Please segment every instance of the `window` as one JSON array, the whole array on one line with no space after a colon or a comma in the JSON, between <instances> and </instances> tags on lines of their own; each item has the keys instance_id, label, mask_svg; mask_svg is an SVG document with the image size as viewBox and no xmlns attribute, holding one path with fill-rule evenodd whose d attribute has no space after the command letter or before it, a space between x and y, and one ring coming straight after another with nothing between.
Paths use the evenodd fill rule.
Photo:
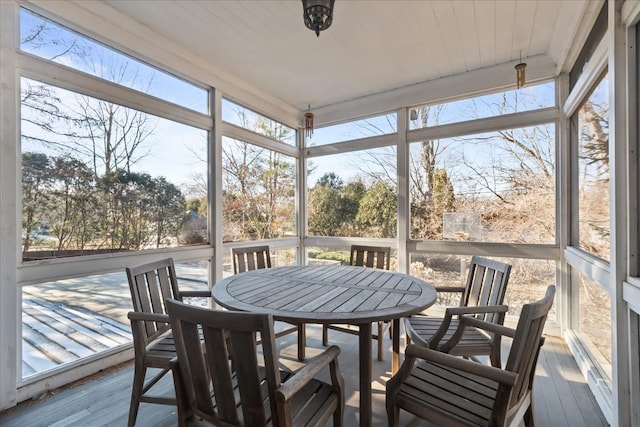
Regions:
<instances>
[{"instance_id":1,"label":"window","mask_svg":"<svg viewBox=\"0 0 640 427\"><path fill-rule=\"evenodd\" d=\"M26 378L85 357L131 343L132 337L127 313L131 310L131 298L126 276L124 271L120 272L54 281L22 287L22 378ZM209 263L204 261L175 264L181 290L198 289L206 289L209 273ZM209 303L208 298L190 298L188 303L205 306Z\"/></svg>"},{"instance_id":2,"label":"window","mask_svg":"<svg viewBox=\"0 0 640 427\"><path fill-rule=\"evenodd\" d=\"M280 267L293 266L297 264L297 251L294 249L270 249L272 267ZM234 274L233 260L229 250L223 258L223 278L226 278Z\"/></svg>"},{"instance_id":3,"label":"window","mask_svg":"<svg viewBox=\"0 0 640 427\"><path fill-rule=\"evenodd\" d=\"M308 247L306 249L307 251L308 265L350 265L350 261L351 253L349 249L339 249L327 247ZM390 255L390 271L397 271L397 258L396 251L391 250Z\"/></svg>"},{"instance_id":4,"label":"window","mask_svg":"<svg viewBox=\"0 0 640 427\"><path fill-rule=\"evenodd\" d=\"M66 66L161 99L204 114L208 114L208 91L149 65L62 26L22 7L20 13L20 49L25 52Z\"/></svg>"},{"instance_id":5,"label":"window","mask_svg":"<svg viewBox=\"0 0 640 427\"><path fill-rule=\"evenodd\" d=\"M383 115L372 117L335 125L314 129L313 135L305 141L307 146L314 146L323 145L363 138L389 134L396 133L397 117L396 113L391 113Z\"/></svg>"},{"instance_id":6,"label":"window","mask_svg":"<svg viewBox=\"0 0 640 427\"><path fill-rule=\"evenodd\" d=\"M410 165L411 237L417 239L478 241L516 243L555 243L555 125L547 124L526 128L506 129L480 134L436 140L428 140L410 144Z\"/></svg>"},{"instance_id":7,"label":"window","mask_svg":"<svg viewBox=\"0 0 640 427\"><path fill-rule=\"evenodd\" d=\"M572 268L572 283L577 292L579 301L578 308L579 321L578 326L578 332L582 342L596 362L596 366L603 370L608 378L612 379L611 326L611 299L609 293L595 282Z\"/></svg>"},{"instance_id":8,"label":"window","mask_svg":"<svg viewBox=\"0 0 640 427\"><path fill-rule=\"evenodd\" d=\"M499 261L509 263L512 267L505 295L504 304L509 306L508 316L515 325L523 305L541 299L544 295L548 285L555 282L555 262L550 260L522 259L516 258L506 259L494 258ZM411 253L410 258L410 275L420 278L437 287L448 286L464 286L470 257L455 255L446 255L422 253ZM460 304L460 293L450 293L438 292L437 305L446 306L456 306ZM555 304L548 316L547 324L555 323Z\"/></svg>"},{"instance_id":9,"label":"window","mask_svg":"<svg viewBox=\"0 0 640 427\"><path fill-rule=\"evenodd\" d=\"M296 236L295 207L295 188L296 166L294 158L256 145L223 136L223 172L222 176L223 194L223 241L256 240L283 237Z\"/></svg>"},{"instance_id":10,"label":"window","mask_svg":"<svg viewBox=\"0 0 640 427\"><path fill-rule=\"evenodd\" d=\"M296 145L296 130L244 107L223 98L222 101L222 120L248 130L268 137L276 141L282 142L292 146Z\"/></svg>"},{"instance_id":11,"label":"window","mask_svg":"<svg viewBox=\"0 0 640 427\"><path fill-rule=\"evenodd\" d=\"M384 147L375 149L317 157L308 160L308 193L307 197L309 234L313 236L340 236L382 238L396 237L397 222L396 148Z\"/></svg>"},{"instance_id":12,"label":"window","mask_svg":"<svg viewBox=\"0 0 640 427\"><path fill-rule=\"evenodd\" d=\"M608 115L609 107L608 88L609 84L608 77L604 76L599 82L578 112L578 195L579 247L589 253L608 261L610 257L609 166L609 142Z\"/></svg>"},{"instance_id":13,"label":"window","mask_svg":"<svg viewBox=\"0 0 640 427\"><path fill-rule=\"evenodd\" d=\"M140 250L208 243L206 198L207 194L206 182L207 132L102 100L29 79L23 78L21 82L22 212L23 259L27 261L45 258L85 255L106 252Z\"/></svg>"},{"instance_id":14,"label":"window","mask_svg":"<svg viewBox=\"0 0 640 427\"><path fill-rule=\"evenodd\" d=\"M416 106L409 109L409 130L454 123L533 110L542 108L555 106L555 82L548 82L543 84L529 85L522 88L464 99L441 104Z\"/></svg>"},{"instance_id":15,"label":"window","mask_svg":"<svg viewBox=\"0 0 640 427\"><path fill-rule=\"evenodd\" d=\"M86 257L80 262L63 258L125 251L127 256L112 256L113 265L139 263L137 256L155 251L167 256L186 253L190 262L176 264L181 287L205 289L209 278L209 246L208 214L209 174L208 159L209 133L213 122L208 109L209 91L72 31L26 9L20 8L20 60L29 74L20 78L20 137L22 269L30 278L24 283L18 283L22 304L21 322L22 376L36 383L46 376L62 373L78 360L131 344L130 324L126 316L132 307L124 268L106 267L102 256ZM49 258L61 258L53 262L60 269L53 282L48 262L34 262ZM105 268L120 270L104 272Z\"/></svg>"}]
</instances>

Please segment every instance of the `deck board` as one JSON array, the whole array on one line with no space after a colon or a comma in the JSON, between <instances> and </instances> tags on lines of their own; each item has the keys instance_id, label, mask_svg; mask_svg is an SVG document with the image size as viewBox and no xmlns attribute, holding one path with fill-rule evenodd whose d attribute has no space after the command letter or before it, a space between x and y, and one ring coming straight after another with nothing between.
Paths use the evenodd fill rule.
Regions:
<instances>
[{"instance_id":1,"label":"deck board","mask_svg":"<svg viewBox=\"0 0 640 427\"><path fill-rule=\"evenodd\" d=\"M557 426L569 427L573 425L586 425L581 423L576 423L572 424L569 417L573 413L577 411L578 406L574 399L565 399L564 396L572 396L570 389L570 384L567 382L564 370L560 364L560 360L553 350L560 351L558 347L550 348L554 345L553 340L547 340L545 347L544 357L539 360L537 368L537 375L534 388L534 405L542 406L542 408L535 408L537 421L542 424L543 418L547 424L552 422Z\"/></svg>"},{"instance_id":2,"label":"deck board","mask_svg":"<svg viewBox=\"0 0 640 427\"><path fill-rule=\"evenodd\" d=\"M45 399L25 402L0 414L0 423L3 427L86 426L90 425L125 426L127 422L133 367L129 363L52 392ZM538 426L587 426L591 427L606 426L606 422L566 346L559 338L548 338L539 360L536 381L534 387L534 404ZM342 350L339 361L345 379L346 391L345 426L358 425L358 337L347 334L334 333L330 332L330 341L340 346ZM372 363L373 375L373 422L375 426L387 426L384 404L384 386L391 374L389 357L386 361L380 362L374 359ZM176 425L175 407L142 403L138 417L137 427L168 427ZM299 366L297 359L296 336L288 335L278 340L281 362L292 368ZM308 357L321 350L321 328L316 325L307 325ZM414 427L427 425L402 412L401 425ZM172 392L171 378L165 378L159 385L169 396ZM387 338L387 346L390 354L391 341ZM202 425L195 421L193 425Z\"/></svg>"}]
</instances>

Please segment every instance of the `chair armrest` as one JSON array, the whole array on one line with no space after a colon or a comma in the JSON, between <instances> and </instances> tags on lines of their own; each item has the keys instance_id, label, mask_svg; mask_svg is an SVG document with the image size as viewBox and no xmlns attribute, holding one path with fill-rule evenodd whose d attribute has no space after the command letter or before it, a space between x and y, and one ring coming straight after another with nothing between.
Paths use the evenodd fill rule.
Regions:
<instances>
[{"instance_id":1,"label":"chair armrest","mask_svg":"<svg viewBox=\"0 0 640 427\"><path fill-rule=\"evenodd\" d=\"M485 321L471 317L461 316L460 321L461 326L471 326L494 333L499 335L506 336L513 338L515 335L515 329L510 328L494 323Z\"/></svg>"},{"instance_id":2,"label":"chair armrest","mask_svg":"<svg viewBox=\"0 0 640 427\"><path fill-rule=\"evenodd\" d=\"M213 295L211 295L211 290L190 290L186 291L180 291L181 298L182 297L188 297L186 298L195 297L200 297L209 298Z\"/></svg>"},{"instance_id":3,"label":"chair armrest","mask_svg":"<svg viewBox=\"0 0 640 427\"><path fill-rule=\"evenodd\" d=\"M336 364L335 369L337 369L337 358L340 353L340 347L333 345L319 355L309 359L307 363L293 375L275 391L276 400L283 402L291 400L292 397L307 384L324 368L331 364ZM337 375L341 380L342 377L338 370ZM334 376L332 372L332 377Z\"/></svg>"},{"instance_id":4,"label":"chair armrest","mask_svg":"<svg viewBox=\"0 0 640 427\"><path fill-rule=\"evenodd\" d=\"M138 312L130 311L127 316L130 320L135 321L148 321L157 322L170 323L169 315L158 313L154 313Z\"/></svg>"},{"instance_id":5,"label":"chair armrest","mask_svg":"<svg viewBox=\"0 0 640 427\"><path fill-rule=\"evenodd\" d=\"M449 293L457 292L461 293L465 292L466 288L467 287L461 286L434 286L435 290L438 292L451 292Z\"/></svg>"},{"instance_id":6,"label":"chair armrest","mask_svg":"<svg viewBox=\"0 0 640 427\"><path fill-rule=\"evenodd\" d=\"M430 343L429 348L435 349L439 349L446 352L456 345L462 336L466 325L460 323L457 330L453 335L446 343L441 345L440 342L445 335L447 333L453 316L457 316L461 319L468 317L464 315L487 313L498 313L505 314L508 310L508 305L499 305L497 306L461 307L450 307L446 308L443 320L438 330L434 335Z\"/></svg>"},{"instance_id":7,"label":"chair armrest","mask_svg":"<svg viewBox=\"0 0 640 427\"><path fill-rule=\"evenodd\" d=\"M502 384L512 387L515 383L518 375L516 373L480 363L464 359L441 352L410 344L405 351L405 363L415 363L416 358L426 360L424 361L442 365L484 377Z\"/></svg>"},{"instance_id":8,"label":"chair armrest","mask_svg":"<svg viewBox=\"0 0 640 427\"><path fill-rule=\"evenodd\" d=\"M472 314L495 313L508 313L508 305L495 305L495 306L457 307L448 307L445 312L445 316L463 315Z\"/></svg>"}]
</instances>

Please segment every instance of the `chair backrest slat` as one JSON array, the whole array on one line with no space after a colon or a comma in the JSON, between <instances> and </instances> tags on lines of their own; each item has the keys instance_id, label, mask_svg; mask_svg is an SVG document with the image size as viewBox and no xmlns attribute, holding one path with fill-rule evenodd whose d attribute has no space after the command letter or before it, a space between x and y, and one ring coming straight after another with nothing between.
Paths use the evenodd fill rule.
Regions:
<instances>
[{"instance_id":1,"label":"chair backrest slat","mask_svg":"<svg viewBox=\"0 0 640 427\"><path fill-rule=\"evenodd\" d=\"M390 247L365 246L359 245L352 245L351 248L350 261L350 265L357 266L363 266L371 268L375 268L389 270L390 268Z\"/></svg>"},{"instance_id":2,"label":"chair backrest slat","mask_svg":"<svg viewBox=\"0 0 640 427\"><path fill-rule=\"evenodd\" d=\"M157 270L152 270L138 276L143 280L146 281L146 285L149 291L152 312L164 314L165 312L163 303L164 299L165 291L161 287L161 282L157 278Z\"/></svg>"},{"instance_id":3,"label":"chair backrest slat","mask_svg":"<svg viewBox=\"0 0 640 427\"><path fill-rule=\"evenodd\" d=\"M231 425L264 426L268 424L279 425L271 416L276 414L275 389L282 383L277 364L276 348L271 315L254 313L216 310L187 305L176 301L167 301L167 307L171 320L181 371L185 381L187 396L196 415L215 424ZM256 344L256 333L260 334L265 375L260 374L258 348ZM201 345L197 335L199 327L202 331L205 346ZM238 417L237 407L242 409L242 421ZM210 400L212 387L215 401Z\"/></svg>"},{"instance_id":4,"label":"chair backrest slat","mask_svg":"<svg viewBox=\"0 0 640 427\"><path fill-rule=\"evenodd\" d=\"M271 259L269 246L263 245L265 246L258 246L243 248L232 248L232 254L234 269L234 273L239 273L258 269L271 268Z\"/></svg>"},{"instance_id":5,"label":"chair backrest slat","mask_svg":"<svg viewBox=\"0 0 640 427\"><path fill-rule=\"evenodd\" d=\"M172 258L164 259L126 268L127 276L131 293L133 306L134 311L138 312L162 314L167 314L164 301L168 298L171 299L182 300L178 290L177 278L175 272L175 267ZM145 322L144 332L146 341L151 338L170 329L170 326L165 322Z\"/></svg>"},{"instance_id":6,"label":"chair backrest slat","mask_svg":"<svg viewBox=\"0 0 640 427\"><path fill-rule=\"evenodd\" d=\"M479 306L499 305L503 303L507 285L512 265L476 256L473 256L470 263L465 292L461 301L461 306L468 306L472 307ZM478 314L474 317L487 321L494 322L498 319L498 313L489 313L487 314Z\"/></svg>"}]
</instances>

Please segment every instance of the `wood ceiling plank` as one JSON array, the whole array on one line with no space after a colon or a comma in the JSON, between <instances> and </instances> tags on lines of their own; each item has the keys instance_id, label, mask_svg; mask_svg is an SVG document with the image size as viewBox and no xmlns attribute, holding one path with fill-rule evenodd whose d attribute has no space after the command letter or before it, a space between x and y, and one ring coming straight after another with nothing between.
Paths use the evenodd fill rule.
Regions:
<instances>
[{"instance_id":1,"label":"wood ceiling plank","mask_svg":"<svg viewBox=\"0 0 640 427\"><path fill-rule=\"evenodd\" d=\"M415 58L419 58L423 68L424 81L451 75L453 71L449 62L445 44L433 8L429 2L419 3L421 7L415 11L419 17L419 24L412 27L412 37L413 43L409 50L404 51L409 56L404 60L406 64L405 68L410 69L415 68L416 60Z\"/></svg>"},{"instance_id":2,"label":"wood ceiling plank","mask_svg":"<svg viewBox=\"0 0 640 427\"><path fill-rule=\"evenodd\" d=\"M475 10L476 5L472 2L453 2L453 6L458 29L466 67L466 72L481 67L481 56L478 42L479 36L479 32L492 31L483 24L477 25ZM487 4L493 3L488 0Z\"/></svg>"},{"instance_id":3,"label":"wood ceiling plank","mask_svg":"<svg viewBox=\"0 0 640 427\"><path fill-rule=\"evenodd\" d=\"M550 42L549 35L554 33L555 29L558 24L558 19L561 7L561 2L539 2L536 12L533 23L531 40L529 49L528 56L547 53L550 47Z\"/></svg>"},{"instance_id":4,"label":"wood ceiling plank","mask_svg":"<svg viewBox=\"0 0 640 427\"><path fill-rule=\"evenodd\" d=\"M452 25L456 20L455 11L451 2L447 1L435 1L431 3L437 22L438 27L441 34L441 39L446 51L446 57L451 68L451 74L456 74L466 71L466 67L462 43L457 25Z\"/></svg>"},{"instance_id":5,"label":"wood ceiling plank","mask_svg":"<svg viewBox=\"0 0 640 427\"><path fill-rule=\"evenodd\" d=\"M510 62L514 60L512 56L512 49L514 33L516 2L500 2L496 8L495 26L496 36L496 62L501 63Z\"/></svg>"},{"instance_id":6,"label":"wood ceiling plank","mask_svg":"<svg viewBox=\"0 0 640 427\"><path fill-rule=\"evenodd\" d=\"M516 2L515 18L513 22L513 40L511 52L511 56L513 60L517 60L533 55L529 52L533 31L533 22L535 18L537 9L540 2L538 1L522 1L520 2Z\"/></svg>"},{"instance_id":7,"label":"wood ceiling plank","mask_svg":"<svg viewBox=\"0 0 640 427\"><path fill-rule=\"evenodd\" d=\"M475 0L474 3L478 43L478 47L480 55L480 60L481 68L492 66L497 64L496 49L496 1Z\"/></svg>"}]
</instances>

